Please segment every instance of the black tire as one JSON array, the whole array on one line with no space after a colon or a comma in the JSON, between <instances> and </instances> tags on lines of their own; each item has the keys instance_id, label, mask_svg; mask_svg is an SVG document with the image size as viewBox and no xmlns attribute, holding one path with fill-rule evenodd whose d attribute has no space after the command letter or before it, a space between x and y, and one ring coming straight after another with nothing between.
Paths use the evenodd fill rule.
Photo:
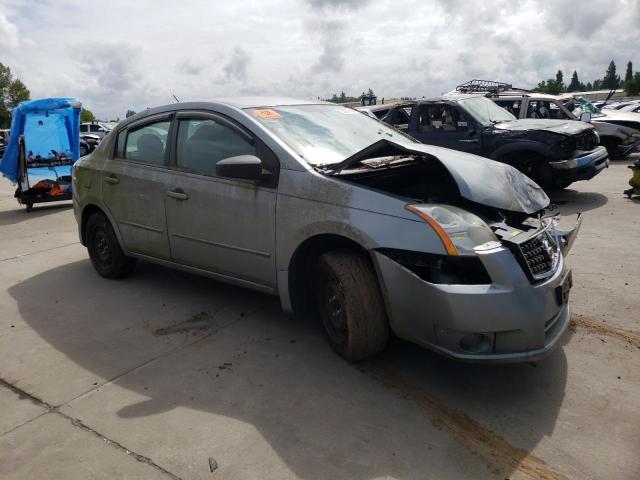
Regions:
<instances>
[{"instance_id":1,"label":"black tire","mask_svg":"<svg viewBox=\"0 0 640 480\"><path fill-rule=\"evenodd\" d=\"M84 145L80 145L80 157L86 156L89 152L89 149Z\"/></svg>"},{"instance_id":2,"label":"black tire","mask_svg":"<svg viewBox=\"0 0 640 480\"><path fill-rule=\"evenodd\" d=\"M28 213L32 211L33 207L33 202L31 201L27 201L25 205L26 205L26 212Z\"/></svg>"},{"instance_id":3,"label":"black tire","mask_svg":"<svg viewBox=\"0 0 640 480\"><path fill-rule=\"evenodd\" d=\"M385 306L374 269L369 259L363 254L348 250L336 250L324 254L319 258L315 278L315 286L319 314L322 320L328 341L335 351L350 362L356 362L381 353L388 343L390 332Z\"/></svg>"},{"instance_id":4,"label":"black tire","mask_svg":"<svg viewBox=\"0 0 640 480\"><path fill-rule=\"evenodd\" d=\"M124 255L111 225L109 221L103 213L94 213L88 218L85 229L85 235L86 243L90 258L93 265L97 272L103 277L111 279L121 278L128 275L134 270L136 263L135 259Z\"/></svg>"},{"instance_id":5,"label":"black tire","mask_svg":"<svg viewBox=\"0 0 640 480\"><path fill-rule=\"evenodd\" d=\"M553 170L551 166L543 160L540 160L532 165L529 176L546 192L550 192L556 187L556 183Z\"/></svg>"}]
</instances>

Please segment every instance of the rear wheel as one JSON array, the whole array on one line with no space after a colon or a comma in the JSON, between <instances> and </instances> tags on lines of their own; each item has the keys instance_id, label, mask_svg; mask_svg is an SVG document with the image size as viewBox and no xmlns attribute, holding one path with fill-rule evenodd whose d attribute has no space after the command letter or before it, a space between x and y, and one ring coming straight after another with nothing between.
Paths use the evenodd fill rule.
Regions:
<instances>
[{"instance_id":1,"label":"rear wheel","mask_svg":"<svg viewBox=\"0 0 640 480\"><path fill-rule=\"evenodd\" d=\"M114 279L123 277L131 273L135 269L136 259L125 256L118 242L117 238L109 221L103 213L94 213L88 218L86 226L86 243L90 258L93 265L97 272L102 276L106 278Z\"/></svg>"},{"instance_id":2,"label":"rear wheel","mask_svg":"<svg viewBox=\"0 0 640 480\"><path fill-rule=\"evenodd\" d=\"M369 259L363 254L348 250L338 250L323 254L319 259L315 279L318 308L328 340L333 349L347 360L354 362L376 355L384 350L389 338L389 327L384 303L375 272Z\"/></svg>"}]
</instances>

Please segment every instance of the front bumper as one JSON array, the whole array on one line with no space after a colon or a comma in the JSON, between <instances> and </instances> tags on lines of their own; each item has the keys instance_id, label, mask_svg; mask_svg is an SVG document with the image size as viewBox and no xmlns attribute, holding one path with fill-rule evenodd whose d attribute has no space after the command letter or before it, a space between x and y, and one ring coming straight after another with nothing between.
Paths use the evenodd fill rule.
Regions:
<instances>
[{"instance_id":1,"label":"front bumper","mask_svg":"<svg viewBox=\"0 0 640 480\"><path fill-rule=\"evenodd\" d=\"M609 160L607 151L605 147L600 146L583 155L579 155L569 159L551 162L548 163L554 170L556 178L561 182L572 182L582 180L588 180L594 177L604 169L609 166Z\"/></svg>"},{"instance_id":2,"label":"front bumper","mask_svg":"<svg viewBox=\"0 0 640 480\"><path fill-rule=\"evenodd\" d=\"M554 349L568 326L570 315L565 286L571 282L570 271L565 266L562 254L555 273L540 283L531 283L509 249L503 245L477 253L491 278L492 284L482 285L432 284L424 280L382 253L373 250L372 256L380 281L391 326L396 335L455 359L483 363L508 363L539 360ZM481 351L470 351L462 346L463 339L469 335L482 334L490 343Z\"/></svg>"}]
</instances>

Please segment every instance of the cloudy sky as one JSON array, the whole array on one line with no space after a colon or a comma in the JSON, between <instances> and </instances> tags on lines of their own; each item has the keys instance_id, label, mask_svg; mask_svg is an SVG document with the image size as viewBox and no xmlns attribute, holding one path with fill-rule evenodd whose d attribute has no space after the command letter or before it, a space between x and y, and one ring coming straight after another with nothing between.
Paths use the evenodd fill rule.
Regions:
<instances>
[{"instance_id":1,"label":"cloudy sky","mask_svg":"<svg viewBox=\"0 0 640 480\"><path fill-rule=\"evenodd\" d=\"M76 96L100 118L122 118L129 107L135 110L172 102L172 92L182 101L246 94L274 94L306 98L327 97L342 90L354 96L371 87L380 97L419 96L442 93L471 78L495 79L528 88L562 68L567 82L574 68L585 83L602 76L611 58L615 60L622 74L629 59L640 69L640 0L516 0L484 2L459 0L278 0L261 1L181 0L90 1L61 0L0 0L0 61L11 68L29 87L33 98L48 96Z\"/></svg>"}]
</instances>

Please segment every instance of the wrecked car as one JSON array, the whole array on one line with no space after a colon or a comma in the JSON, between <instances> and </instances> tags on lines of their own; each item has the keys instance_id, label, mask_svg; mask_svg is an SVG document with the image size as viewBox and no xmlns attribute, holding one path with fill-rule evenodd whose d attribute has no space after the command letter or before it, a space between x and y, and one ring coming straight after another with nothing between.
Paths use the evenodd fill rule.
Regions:
<instances>
[{"instance_id":1,"label":"wrecked car","mask_svg":"<svg viewBox=\"0 0 640 480\"><path fill-rule=\"evenodd\" d=\"M619 148L614 152L615 157L622 158L632 153L640 151L640 114L632 111L606 109L602 110L598 108L586 98L581 96L569 96L560 97L567 110L578 116L587 113L590 115L591 121L594 125L610 125L622 128L625 136L621 136L620 141L612 145Z\"/></svg>"},{"instance_id":2,"label":"wrecked car","mask_svg":"<svg viewBox=\"0 0 640 480\"><path fill-rule=\"evenodd\" d=\"M381 120L398 128L423 143L441 146L484 156L513 166L531 178L547 191L556 188L565 188L575 181L591 179L609 165L607 150L599 145L600 140L593 126L583 122L543 119L519 119L481 94L461 94L453 93L439 97L401 104L390 110Z\"/></svg>"},{"instance_id":3,"label":"wrecked car","mask_svg":"<svg viewBox=\"0 0 640 480\"><path fill-rule=\"evenodd\" d=\"M616 116L615 111L610 118L605 114L590 110L574 109L570 111L560 97L551 95L514 91L512 92L505 92L491 98L496 104L506 109L518 118L554 119L559 120L580 120L580 116L585 113L589 114L587 120L593 125L600 139L600 144L606 148L610 158L615 159L623 158L635 152L640 150L640 130L621 124L617 124L612 117ZM640 121L637 126L640 127Z\"/></svg>"},{"instance_id":4,"label":"wrecked car","mask_svg":"<svg viewBox=\"0 0 640 480\"><path fill-rule=\"evenodd\" d=\"M284 311L320 317L331 348L351 362L381 353L392 334L456 359L480 362L533 361L543 357L557 345L569 322L572 276L565 259L580 227L580 215L562 218L549 209L549 198L537 184L509 165L457 151L421 144L380 122L349 108L326 103L274 98L241 98L207 102L181 103L147 110L125 120L90 154L77 162L73 171L74 211L81 241L99 275L115 280L133 272L137 260L154 262L278 296Z\"/></svg>"}]
</instances>

